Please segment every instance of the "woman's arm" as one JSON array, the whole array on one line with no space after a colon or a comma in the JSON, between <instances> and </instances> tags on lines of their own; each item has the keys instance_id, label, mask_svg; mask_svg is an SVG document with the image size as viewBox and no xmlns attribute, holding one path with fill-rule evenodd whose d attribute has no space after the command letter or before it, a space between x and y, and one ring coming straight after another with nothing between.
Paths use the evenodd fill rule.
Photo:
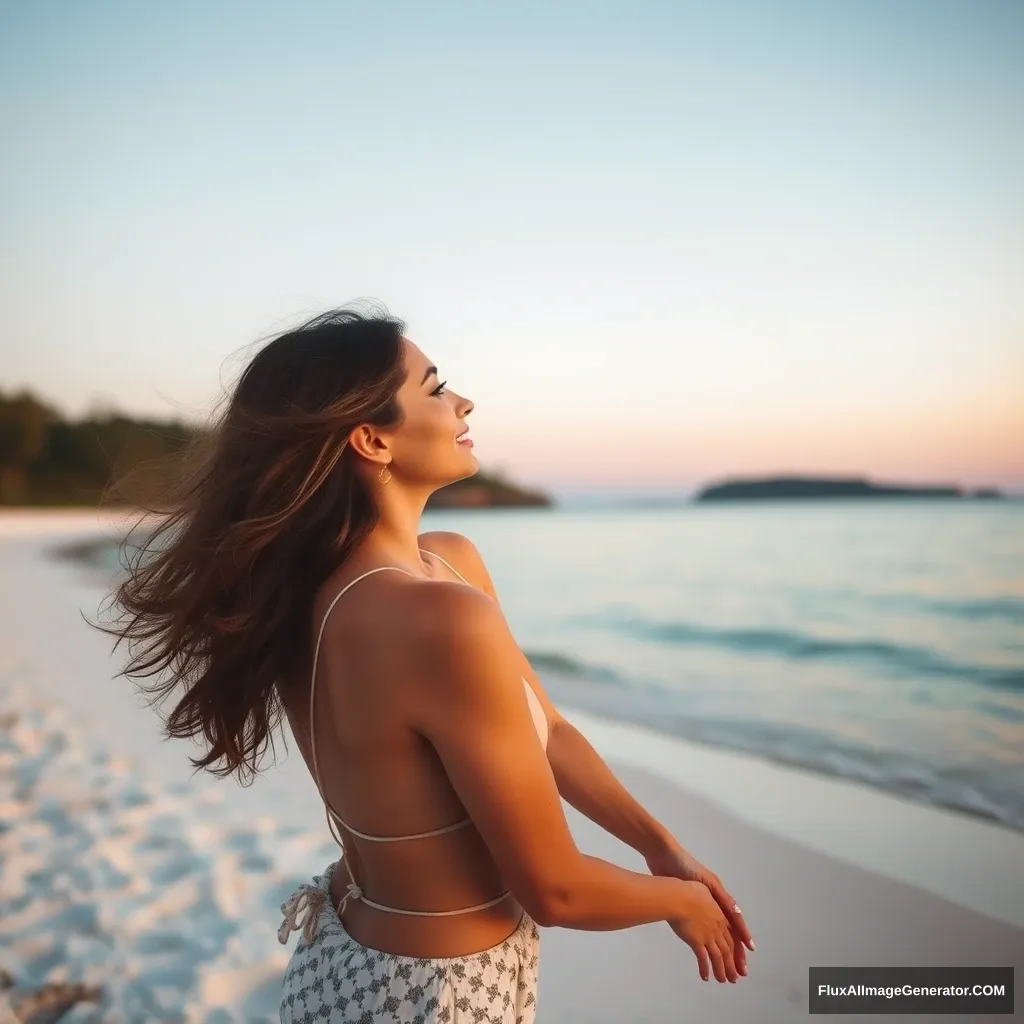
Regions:
<instances>
[{"instance_id":1,"label":"woman's arm","mask_svg":"<svg viewBox=\"0 0 1024 1024\"><path fill-rule=\"evenodd\" d=\"M645 857L664 853L678 845L670 833L627 791L597 752L580 732L559 715L550 728L547 755L561 796L572 806L612 835Z\"/></svg>"},{"instance_id":2,"label":"woman's arm","mask_svg":"<svg viewBox=\"0 0 1024 1024\"><path fill-rule=\"evenodd\" d=\"M572 806L606 831L642 854L652 874L676 877L704 884L722 908L739 942L754 950L754 944L748 928L737 905L718 877L695 858L627 791L601 757L581 733L560 715L545 691L528 660L520 651L518 668L538 696L549 724L548 759L559 794ZM448 561L473 585L499 604L494 584L480 554L469 539L457 533L435 532L422 535L419 541L425 550L435 550ZM741 962L746 961L741 947L736 948Z\"/></svg>"},{"instance_id":3,"label":"woman's arm","mask_svg":"<svg viewBox=\"0 0 1024 1024\"><path fill-rule=\"evenodd\" d=\"M559 714L527 659L522 655L518 668L538 696L549 725L548 758L559 793L568 803L608 832L646 857L674 850L678 845L669 832L633 798L586 739ZM420 541L425 550L435 550L463 574L470 583L485 593L498 605L498 599L493 582L479 553L470 540L456 533L437 532L422 535Z\"/></svg>"},{"instance_id":4,"label":"woman's arm","mask_svg":"<svg viewBox=\"0 0 1024 1024\"><path fill-rule=\"evenodd\" d=\"M409 660L409 711L413 727L433 745L454 788L515 897L539 924L586 930L614 930L664 920L694 949L704 978L710 964L718 981L735 981L741 974L727 920L706 888L698 883L629 871L601 859L585 855L575 846L543 747L539 741L517 669L519 651L496 604L475 588L436 585L421 589L410 587L400 614L412 627L403 653Z\"/></svg>"},{"instance_id":5,"label":"woman's arm","mask_svg":"<svg viewBox=\"0 0 1024 1024\"><path fill-rule=\"evenodd\" d=\"M725 914L739 943L753 950L754 942L738 905L717 876L695 858L629 794L591 745L571 724L559 717L549 736L548 757L562 797L583 814L644 856L648 868L654 875L674 877L704 884ZM736 946L736 965L745 974L746 957L741 945Z\"/></svg>"}]
</instances>

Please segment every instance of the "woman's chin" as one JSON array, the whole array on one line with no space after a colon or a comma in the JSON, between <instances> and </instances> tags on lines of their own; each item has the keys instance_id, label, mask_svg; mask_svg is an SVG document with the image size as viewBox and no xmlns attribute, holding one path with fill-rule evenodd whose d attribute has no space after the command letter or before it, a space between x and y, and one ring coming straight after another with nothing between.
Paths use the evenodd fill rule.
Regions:
<instances>
[{"instance_id":1,"label":"woman's chin","mask_svg":"<svg viewBox=\"0 0 1024 1024\"><path fill-rule=\"evenodd\" d=\"M468 453L468 458L463 459L463 466L451 482L454 483L474 476L479 472L480 468L478 461L472 453Z\"/></svg>"}]
</instances>

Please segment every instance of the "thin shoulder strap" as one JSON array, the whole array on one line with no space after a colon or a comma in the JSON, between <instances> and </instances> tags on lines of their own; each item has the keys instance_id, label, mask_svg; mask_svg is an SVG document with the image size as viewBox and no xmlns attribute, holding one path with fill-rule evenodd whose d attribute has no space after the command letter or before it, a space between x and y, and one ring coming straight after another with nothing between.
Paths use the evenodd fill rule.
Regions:
<instances>
[{"instance_id":1,"label":"thin shoulder strap","mask_svg":"<svg viewBox=\"0 0 1024 1024\"><path fill-rule=\"evenodd\" d=\"M467 586L473 586L466 578L445 559L434 551L426 549L421 550L425 550L439 560L443 564Z\"/></svg>"},{"instance_id":2,"label":"thin shoulder strap","mask_svg":"<svg viewBox=\"0 0 1024 1024\"><path fill-rule=\"evenodd\" d=\"M414 575L407 570L397 566L380 566L361 574L344 586L332 600L323 617L314 648L309 703L309 732L313 773L315 783L325 807L329 828L333 837L340 847L344 844L335 829L332 810L322 788L316 750L316 734L314 716L314 709L317 665L320 646L329 615L342 596L357 583L374 573L390 570L400 571L408 575Z\"/></svg>"}]
</instances>

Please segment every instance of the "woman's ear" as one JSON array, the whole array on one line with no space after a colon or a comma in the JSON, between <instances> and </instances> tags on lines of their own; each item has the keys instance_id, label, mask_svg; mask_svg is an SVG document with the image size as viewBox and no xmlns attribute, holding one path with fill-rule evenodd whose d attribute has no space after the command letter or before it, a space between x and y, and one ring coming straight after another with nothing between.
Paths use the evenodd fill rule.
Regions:
<instances>
[{"instance_id":1,"label":"woman's ear","mask_svg":"<svg viewBox=\"0 0 1024 1024\"><path fill-rule=\"evenodd\" d=\"M382 463L390 461L391 457L387 443L371 426L364 424L355 428L349 435L348 444L357 454L369 461Z\"/></svg>"}]
</instances>

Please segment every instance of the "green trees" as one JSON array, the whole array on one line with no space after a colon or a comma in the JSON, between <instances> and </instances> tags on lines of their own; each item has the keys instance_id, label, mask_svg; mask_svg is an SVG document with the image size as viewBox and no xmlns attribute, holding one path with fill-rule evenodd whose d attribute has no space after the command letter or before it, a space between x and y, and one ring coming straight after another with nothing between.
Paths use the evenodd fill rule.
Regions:
<instances>
[{"instance_id":1,"label":"green trees","mask_svg":"<svg viewBox=\"0 0 1024 1024\"><path fill-rule=\"evenodd\" d=\"M49 425L52 415L46 407L26 391L7 398L0 393L0 504L24 504L30 496L29 474L32 467L37 464L45 450Z\"/></svg>"},{"instance_id":2,"label":"green trees","mask_svg":"<svg viewBox=\"0 0 1024 1024\"><path fill-rule=\"evenodd\" d=\"M153 460L161 459L180 450L196 429L179 422L137 420L114 414L70 421L27 391L12 395L0 392L0 505L93 505L99 503L111 481ZM122 500L145 499L147 495L124 495ZM147 486L137 481L135 486Z\"/></svg>"}]
</instances>

